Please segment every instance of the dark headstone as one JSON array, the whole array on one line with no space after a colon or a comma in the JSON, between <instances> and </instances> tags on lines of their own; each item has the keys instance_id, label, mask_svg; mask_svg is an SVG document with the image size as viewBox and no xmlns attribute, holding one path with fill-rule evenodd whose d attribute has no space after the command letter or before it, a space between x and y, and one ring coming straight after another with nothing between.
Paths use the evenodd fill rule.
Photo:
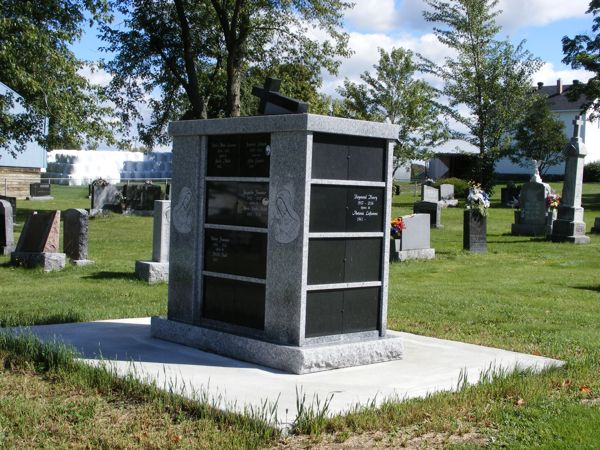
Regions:
<instances>
[{"instance_id":1,"label":"dark headstone","mask_svg":"<svg viewBox=\"0 0 600 450\"><path fill-rule=\"evenodd\" d=\"M161 193L162 195L161 187L157 185L147 184L129 184L122 187L125 200L126 209L137 211L154 211L154 202L157 200L161 200Z\"/></svg>"},{"instance_id":2,"label":"dark headstone","mask_svg":"<svg viewBox=\"0 0 600 450\"><path fill-rule=\"evenodd\" d=\"M64 212L64 237L63 242L65 255L73 261L85 261L88 257L88 213L83 209L69 209Z\"/></svg>"},{"instance_id":3,"label":"dark headstone","mask_svg":"<svg viewBox=\"0 0 600 450\"><path fill-rule=\"evenodd\" d=\"M49 182L43 183L38 183L31 183L30 186L30 196L33 197L39 197L50 196L51 194L51 185Z\"/></svg>"},{"instance_id":4,"label":"dark headstone","mask_svg":"<svg viewBox=\"0 0 600 450\"><path fill-rule=\"evenodd\" d=\"M506 186L508 187L501 188L501 202L503 206L512 206L518 202L521 191L521 186L511 185Z\"/></svg>"},{"instance_id":5,"label":"dark headstone","mask_svg":"<svg viewBox=\"0 0 600 450\"><path fill-rule=\"evenodd\" d=\"M547 219L547 210L546 199L549 189L542 183L534 181L524 184L521 190L520 199L520 210L515 213L515 222L511 228L511 234L516 235L539 236L546 235Z\"/></svg>"},{"instance_id":6,"label":"dark headstone","mask_svg":"<svg viewBox=\"0 0 600 450\"><path fill-rule=\"evenodd\" d=\"M12 216L13 224L16 223L17 205L17 201L16 197L13 197L0 195L0 200L8 201L10 203L12 210Z\"/></svg>"},{"instance_id":7,"label":"dark headstone","mask_svg":"<svg viewBox=\"0 0 600 450\"><path fill-rule=\"evenodd\" d=\"M401 193L401 187L398 185L394 185L393 188L393 194L396 195L400 195Z\"/></svg>"},{"instance_id":8,"label":"dark headstone","mask_svg":"<svg viewBox=\"0 0 600 450\"><path fill-rule=\"evenodd\" d=\"M109 185L92 185L91 208L93 210L99 211L104 210L121 211L121 203L123 196L121 190L115 185L107 184Z\"/></svg>"},{"instance_id":9,"label":"dark headstone","mask_svg":"<svg viewBox=\"0 0 600 450\"><path fill-rule=\"evenodd\" d=\"M48 213L41 213L33 212L28 218L24 226L15 250L16 252L35 253L43 253L41 252L56 253L59 249L60 225L60 211L55 211Z\"/></svg>"},{"instance_id":10,"label":"dark headstone","mask_svg":"<svg viewBox=\"0 0 600 450\"><path fill-rule=\"evenodd\" d=\"M12 206L7 200L0 200L0 255L8 256L14 249L14 238Z\"/></svg>"},{"instance_id":11,"label":"dark headstone","mask_svg":"<svg viewBox=\"0 0 600 450\"><path fill-rule=\"evenodd\" d=\"M487 250L487 232L486 228L487 222L487 218L477 213L473 209L464 211L463 240L463 248L472 252L479 253L485 253Z\"/></svg>"},{"instance_id":12,"label":"dark headstone","mask_svg":"<svg viewBox=\"0 0 600 450\"><path fill-rule=\"evenodd\" d=\"M442 205L438 202L430 202L423 201L414 203L413 212L416 214L430 214L430 226L433 228L443 228L443 225L441 223L441 217Z\"/></svg>"},{"instance_id":13,"label":"dark headstone","mask_svg":"<svg viewBox=\"0 0 600 450\"><path fill-rule=\"evenodd\" d=\"M267 77L263 88L253 87L252 94L260 98L260 102L258 112L261 115L296 114L308 112L308 104L282 95L278 92L281 84L280 80Z\"/></svg>"}]
</instances>

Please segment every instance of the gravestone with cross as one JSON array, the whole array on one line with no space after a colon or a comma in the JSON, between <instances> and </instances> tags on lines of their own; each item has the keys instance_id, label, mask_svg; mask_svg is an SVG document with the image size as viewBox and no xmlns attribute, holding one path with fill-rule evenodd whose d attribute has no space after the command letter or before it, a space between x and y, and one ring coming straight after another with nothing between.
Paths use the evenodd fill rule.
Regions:
<instances>
[{"instance_id":1,"label":"gravestone with cross","mask_svg":"<svg viewBox=\"0 0 600 450\"><path fill-rule=\"evenodd\" d=\"M555 242L560 242L564 241L579 244L586 244L590 242L590 238L586 234L586 225L584 221L584 210L581 205L583 178L584 159L587 153L585 145L580 135L583 123L581 116L577 116L573 122L574 126L574 133L566 149L567 157L561 203L558 208L557 219L554 221L551 238Z\"/></svg>"}]
</instances>

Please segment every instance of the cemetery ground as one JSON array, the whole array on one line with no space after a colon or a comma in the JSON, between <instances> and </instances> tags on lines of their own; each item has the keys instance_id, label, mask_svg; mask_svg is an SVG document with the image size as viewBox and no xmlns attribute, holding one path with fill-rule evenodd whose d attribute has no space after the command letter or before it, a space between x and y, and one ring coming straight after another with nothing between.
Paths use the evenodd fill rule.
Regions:
<instances>
[{"instance_id":1,"label":"cemetery ground","mask_svg":"<svg viewBox=\"0 0 600 450\"><path fill-rule=\"evenodd\" d=\"M209 448L324 448L489 446L567 448L600 448L600 329L598 325L600 314L600 237L593 236L590 246L551 243L539 238L509 236L514 210L499 207L499 187L488 216L488 253L471 254L462 250L462 207L442 210L443 229L432 229L431 242L436 251L436 260L398 263L391 265L388 328L556 358L566 362L566 366L539 374L513 373L503 377L493 376L476 386L462 385L457 393L441 393L419 400L385 402L379 409L364 407L345 415L326 420L326 399L321 399L321 407L305 410L288 438L262 422L260 415L268 416L268 409L240 415L219 412L206 403L183 399L129 378L117 379L106 369L89 367L77 361L68 349L40 344L28 339L0 338L0 447ZM8 266L8 257L0 257L0 323L4 326L27 325L160 315L166 314L166 284L148 285L134 278L134 261L151 257L152 217L109 215L90 220L89 254L96 264L49 273ZM17 235L29 211L89 207L86 188L53 186L54 201L18 201ZM585 184L583 199L587 229L592 228L594 216L600 216L600 184ZM411 186L394 198L394 216L411 213L415 198Z\"/></svg>"}]
</instances>

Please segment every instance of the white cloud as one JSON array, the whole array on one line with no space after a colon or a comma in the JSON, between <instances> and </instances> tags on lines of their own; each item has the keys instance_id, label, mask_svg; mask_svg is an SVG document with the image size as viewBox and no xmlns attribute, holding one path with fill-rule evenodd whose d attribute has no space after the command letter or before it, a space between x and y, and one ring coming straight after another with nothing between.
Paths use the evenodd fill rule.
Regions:
<instances>
[{"instance_id":1,"label":"white cloud","mask_svg":"<svg viewBox=\"0 0 600 450\"><path fill-rule=\"evenodd\" d=\"M354 0L355 6L347 11L345 15L346 19L354 30L375 32L392 30L398 26L398 14L394 0Z\"/></svg>"},{"instance_id":2,"label":"white cloud","mask_svg":"<svg viewBox=\"0 0 600 450\"><path fill-rule=\"evenodd\" d=\"M531 26L543 26L560 20L584 16L589 6L589 0L500 0L498 7L502 12L497 19L498 24L502 26L506 31L513 32L520 28ZM422 15L423 10L428 8L423 0L401 0L396 16L399 20L397 27L405 27L417 30L432 30L432 24L425 21Z\"/></svg>"},{"instance_id":3,"label":"white cloud","mask_svg":"<svg viewBox=\"0 0 600 450\"><path fill-rule=\"evenodd\" d=\"M582 82L586 82L595 74L584 70L574 70L566 69L556 70L553 64L549 63L545 63L535 75L534 73L533 80L535 83L542 82L546 85L556 85L558 78L562 79L563 84L572 84L573 80L578 80Z\"/></svg>"},{"instance_id":4,"label":"white cloud","mask_svg":"<svg viewBox=\"0 0 600 450\"><path fill-rule=\"evenodd\" d=\"M99 85L104 87L108 85L112 79L112 75L104 70L99 68L94 64L87 64L82 68L77 73L87 79L93 85Z\"/></svg>"}]
</instances>

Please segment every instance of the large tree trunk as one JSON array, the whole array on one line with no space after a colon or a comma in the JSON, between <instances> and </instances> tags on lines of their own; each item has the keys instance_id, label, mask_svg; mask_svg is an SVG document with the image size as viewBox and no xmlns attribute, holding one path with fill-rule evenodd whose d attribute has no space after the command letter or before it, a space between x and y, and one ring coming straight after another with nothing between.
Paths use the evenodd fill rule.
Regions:
<instances>
[{"instance_id":1,"label":"large tree trunk","mask_svg":"<svg viewBox=\"0 0 600 450\"><path fill-rule=\"evenodd\" d=\"M227 64L227 115L230 117L239 117L241 109L241 60L239 56L239 51L236 49L229 49Z\"/></svg>"}]
</instances>

